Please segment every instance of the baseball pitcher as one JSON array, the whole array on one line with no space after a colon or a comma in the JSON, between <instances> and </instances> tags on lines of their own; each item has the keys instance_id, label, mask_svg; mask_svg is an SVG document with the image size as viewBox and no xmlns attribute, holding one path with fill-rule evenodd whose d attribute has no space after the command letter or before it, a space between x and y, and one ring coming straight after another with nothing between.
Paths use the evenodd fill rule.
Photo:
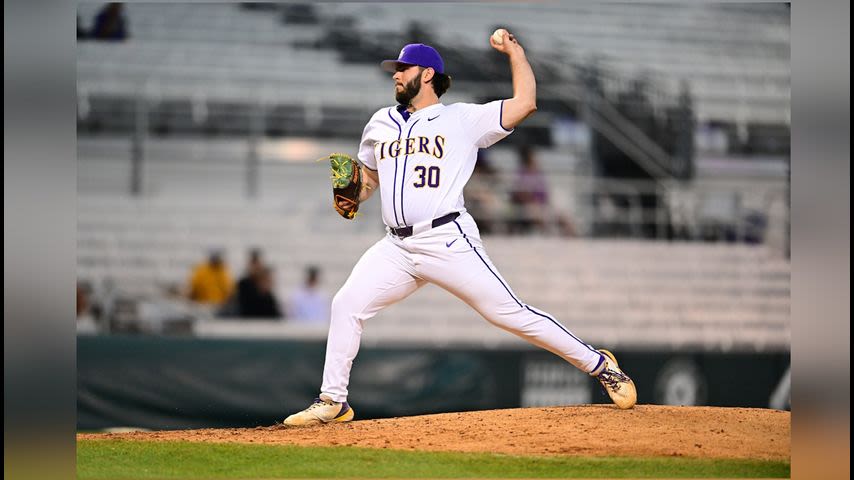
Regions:
<instances>
[{"instance_id":1,"label":"baseball pitcher","mask_svg":"<svg viewBox=\"0 0 854 480\"><path fill-rule=\"evenodd\" d=\"M387 234L363 254L346 282L333 298L323 377L319 397L306 409L288 417L283 424L294 426L351 421L355 412L348 402L348 386L352 364L358 352L363 326L382 309L402 300L430 281L463 300L491 323L553 353L599 380L618 408L631 408L636 402L635 384L619 367L612 353L588 346L551 315L521 301L495 267L482 244L477 225L464 207L463 189L472 174L478 149L489 147L513 132L514 128L536 110L536 81L523 49L514 36L504 30L489 38L492 47L508 56L512 75L513 97L480 105L459 103L444 106L439 100L452 84L440 55L434 48L421 44L406 45L395 60L384 60L380 67L392 74L397 105L378 110L365 126L358 152L358 163L343 154L331 154L335 209L346 218L353 218L360 204L379 189Z\"/></svg>"}]
</instances>

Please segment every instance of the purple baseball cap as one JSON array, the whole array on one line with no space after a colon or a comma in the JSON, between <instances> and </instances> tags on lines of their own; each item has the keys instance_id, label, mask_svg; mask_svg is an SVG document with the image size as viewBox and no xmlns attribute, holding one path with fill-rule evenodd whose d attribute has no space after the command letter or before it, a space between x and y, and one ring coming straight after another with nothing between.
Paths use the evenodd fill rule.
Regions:
<instances>
[{"instance_id":1,"label":"purple baseball cap","mask_svg":"<svg viewBox=\"0 0 854 480\"><path fill-rule=\"evenodd\" d=\"M380 65L382 69L388 72L395 72L398 64L415 65L433 68L437 73L444 74L444 63L438 52L434 48L424 44L409 44L404 46L396 60L383 60Z\"/></svg>"}]
</instances>

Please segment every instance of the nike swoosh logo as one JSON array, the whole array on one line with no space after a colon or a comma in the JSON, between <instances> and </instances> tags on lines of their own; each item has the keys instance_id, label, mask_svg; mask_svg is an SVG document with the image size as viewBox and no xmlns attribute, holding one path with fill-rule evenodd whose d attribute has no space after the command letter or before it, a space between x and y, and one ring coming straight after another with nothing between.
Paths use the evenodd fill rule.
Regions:
<instances>
[{"instance_id":1,"label":"nike swoosh logo","mask_svg":"<svg viewBox=\"0 0 854 480\"><path fill-rule=\"evenodd\" d=\"M448 243L446 243L446 247L451 248L449 247L459 239L456 239Z\"/></svg>"},{"instance_id":2,"label":"nike swoosh logo","mask_svg":"<svg viewBox=\"0 0 854 480\"><path fill-rule=\"evenodd\" d=\"M428 121L431 121L439 117L441 115L437 115L437 116L432 118L428 118Z\"/></svg>"}]
</instances>

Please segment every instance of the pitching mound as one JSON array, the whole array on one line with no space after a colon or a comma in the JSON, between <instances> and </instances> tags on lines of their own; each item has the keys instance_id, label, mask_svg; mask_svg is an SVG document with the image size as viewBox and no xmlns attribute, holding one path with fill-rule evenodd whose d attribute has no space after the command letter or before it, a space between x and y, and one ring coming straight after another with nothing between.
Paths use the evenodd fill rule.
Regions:
<instances>
[{"instance_id":1,"label":"pitching mound","mask_svg":"<svg viewBox=\"0 0 854 480\"><path fill-rule=\"evenodd\" d=\"M610 405L587 405L583 406L514 409L442 414L364 421L304 428L277 426L248 429L213 429L101 434L79 434L77 439L117 439L141 441L178 441L318 446L351 446L413 450L505 453L515 455L644 456L670 456L788 460L790 456L790 413L776 410L739 408L680 407L640 405L630 410L620 410Z\"/></svg>"}]
</instances>

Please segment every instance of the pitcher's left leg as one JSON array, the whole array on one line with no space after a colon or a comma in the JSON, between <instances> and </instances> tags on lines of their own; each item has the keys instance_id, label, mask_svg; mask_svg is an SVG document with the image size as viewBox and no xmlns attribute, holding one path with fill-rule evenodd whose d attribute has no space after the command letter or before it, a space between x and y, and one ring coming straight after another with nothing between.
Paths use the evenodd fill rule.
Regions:
<instances>
[{"instance_id":1,"label":"pitcher's left leg","mask_svg":"<svg viewBox=\"0 0 854 480\"><path fill-rule=\"evenodd\" d=\"M517 297L492 263L478 239L464 236L447 248L447 242L439 242L437 255L425 256L425 260L419 268L419 274L425 279L449 291L467 303L491 323L559 356L583 371L595 375L601 371L606 360L605 356L581 340L549 314L524 303Z\"/></svg>"}]
</instances>

